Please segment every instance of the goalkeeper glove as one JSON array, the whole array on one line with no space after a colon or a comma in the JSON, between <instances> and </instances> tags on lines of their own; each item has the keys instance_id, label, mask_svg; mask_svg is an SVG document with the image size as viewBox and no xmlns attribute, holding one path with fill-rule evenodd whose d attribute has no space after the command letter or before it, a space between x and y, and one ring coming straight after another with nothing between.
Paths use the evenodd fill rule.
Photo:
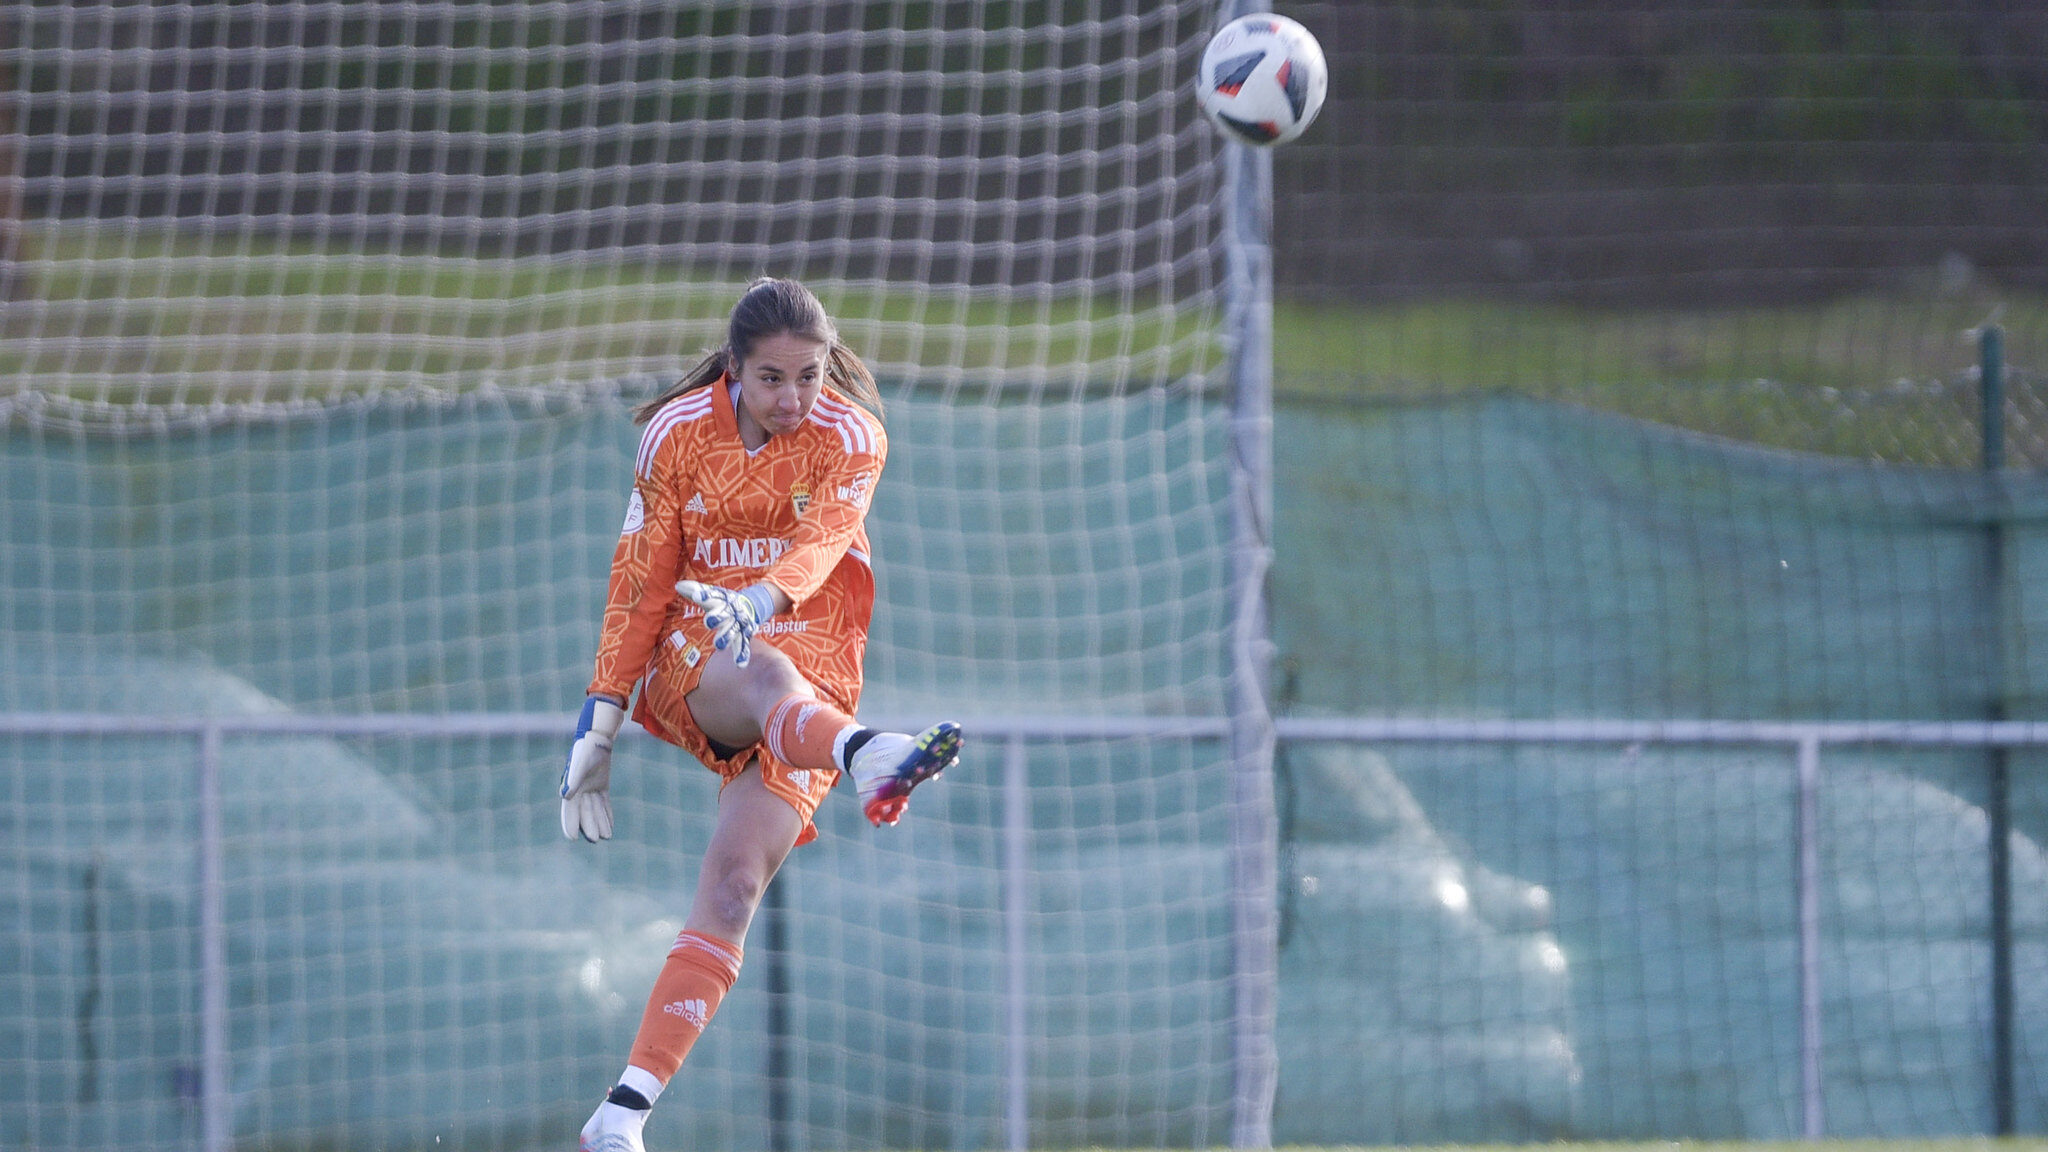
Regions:
<instances>
[{"instance_id":1,"label":"goalkeeper glove","mask_svg":"<svg viewBox=\"0 0 2048 1152\"><path fill-rule=\"evenodd\" d=\"M714 647L719 650L733 649L735 666L745 667L750 660L751 639L774 613L773 589L768 584L755 584L736 592L690 580L677 582L677 591L704 610L706 627L712 632Z\"/></svg>"},{"instance_id":2,"label":"goalkeeper glove","mask_svg":"<svg viewBox=\"0 0 2048 1152\"><path fill-rule=\"evenodd\" d=\"M561 825L565 837L595 843L612 836L612 818L608 790L612 745L626 715L619 705L592 695L584 703L561 779Z\"/></svg>"}]
</instances>

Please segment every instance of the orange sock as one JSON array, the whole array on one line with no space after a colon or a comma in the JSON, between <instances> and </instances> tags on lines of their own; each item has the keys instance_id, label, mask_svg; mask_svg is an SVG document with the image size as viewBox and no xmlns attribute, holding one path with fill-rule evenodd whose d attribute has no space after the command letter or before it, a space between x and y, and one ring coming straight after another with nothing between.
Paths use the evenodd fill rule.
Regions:
<instances>
[{"instance_id":1,"label":"orange sock","mask_svg":"<svg viewBox=\"0 0 2048 1152\"><path fill-rule=\"evenodd\" d=\"M830 770L839 768L835 754L836 741L843 732L860 727L855 719L813 696L794 692L780 701L771 711L763 729L763 738L771 754L786 764L799 769Z\"/></svg>"},{"instance_id":2,"label":"orange sock","mask_svg":"<svg viewBox=\"0 0 2048 1152\"><path fill-rule=\"evenodd\" d=\"M664 1085L672 1078L738 976L743 952L739 946L706 934L685 930L679 934L655 983L628 1061L653 1075Z\"/></svg>"}]
</instances>

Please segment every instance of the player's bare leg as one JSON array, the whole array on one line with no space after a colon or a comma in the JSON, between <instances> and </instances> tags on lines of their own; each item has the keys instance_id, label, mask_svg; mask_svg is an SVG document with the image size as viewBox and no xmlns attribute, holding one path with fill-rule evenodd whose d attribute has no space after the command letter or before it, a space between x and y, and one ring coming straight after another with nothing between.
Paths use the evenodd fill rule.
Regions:
<instances>
[{"instance_id":1,"label":"player's bare leg","mask_svg":"<svg viewBox=\"0 0 2048 1152\"><path fill-rule=\"evenodd\" d=\"M717 821L706 851L685 930L704 933L742 944L770 882L794 846L805 822L789 802L768 789L755 761L720 791Z\"/></svg>"},{"instance_id":2,"label":"player's bare leg","mask_svg":"<svg viewBox=\"0 0 2048 1152\"><path fill-rule=\"evenodd\" d=\"M757 759L722 788L717 822L700 872L690 915L652 992L628 1068L581 1132L583 1152L644 1152L640 1133L648 1114L737 977L744 938L767 887L804 829L804 815L766 787ZM711 654L687 703L697 727L714 743L737 749L763 744L777 760L797 769L839 770L853 778L871 823L896 824L912 791L956 761L962 744L959 725L943 722L915 736L869 729L822 699L791 661L769 643L720 647Z\"/></svg>"},{"instance_id":3,"label":"player's bare leg","mask_svg":"<svg viewBox=\"0 0 2048 1152\"><path fill-rule=\"evenodd\" d=\"M580 1144L582 1152L644 1152L640 1133L653 1106L711 1020L738 975L745 936L768 886L802 831L804 821L794 807L764 786L757 761L725 785L720 793L718 816L699 874L691 912L653 988L625 1073L583 1127Z\"/></svg>"}]
</instances>

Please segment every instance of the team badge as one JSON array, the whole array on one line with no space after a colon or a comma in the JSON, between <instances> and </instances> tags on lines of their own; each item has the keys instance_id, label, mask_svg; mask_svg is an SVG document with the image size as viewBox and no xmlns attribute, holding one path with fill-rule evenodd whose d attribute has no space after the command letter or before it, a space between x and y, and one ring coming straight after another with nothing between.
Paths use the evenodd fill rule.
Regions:
<instances>
[{"instance_id":1,"label":"team badge","mask_svg":"<svg viewBox=\"0 0 2048 1152\"><path fill-rule=\"evenodd\" d=\"M789 494L790 502L795 514L799 517L803 516L811 502L812 494L809 484L803 481L798 481L791 486Z\"/></svg>"}]
</instances>

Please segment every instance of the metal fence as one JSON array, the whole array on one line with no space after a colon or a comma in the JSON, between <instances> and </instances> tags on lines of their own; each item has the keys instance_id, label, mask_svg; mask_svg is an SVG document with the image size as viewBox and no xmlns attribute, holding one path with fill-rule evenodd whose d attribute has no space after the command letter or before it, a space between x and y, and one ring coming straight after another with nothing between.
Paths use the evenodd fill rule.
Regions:
<instances>
[{"instance_id":1,"label":"metal fence","mask_svg":"<svg viewBox=\"0 0 2048 1152\"><path fill-rule=\"evenodd\" d=\"M1663 745L1780 748L1792 753L1788 783L1796 790L1796 883L1800 1133L1814 1139L1830 1133L1823 1087L1822 849L1818 816L1828 750L1856 746L2003 750L2048 746L2048 724L2025 722L1870 722L1690 720L1504 720L1294 717L1275 721L1282 747L1316 744ZM0 713L0 732L15 737L166 737L192 740L198 850L194 884L198 914L199 1149L223 1152L235 1143L229 1087L228 990L220 758L224 740L249 736L488 738L560 736L561 718L550 714L164 716ZM979 718L971 724L977 740L1001 747L1003 955L990 969L1004 974L1005 1028L1001 1130L1005 1147L1021 1151L1033 1144L1026 905L1031 828L1025 750L1033 742L1100 739L1228 740L1231 726L1223 718L1066 718L1009 716ZM2009 827L1996 792L1989 807L1993 979L1990 1057L1999 1131L2012 1131L2014 1110L2014 1005Z\"/></svg>"}]
</instances>

